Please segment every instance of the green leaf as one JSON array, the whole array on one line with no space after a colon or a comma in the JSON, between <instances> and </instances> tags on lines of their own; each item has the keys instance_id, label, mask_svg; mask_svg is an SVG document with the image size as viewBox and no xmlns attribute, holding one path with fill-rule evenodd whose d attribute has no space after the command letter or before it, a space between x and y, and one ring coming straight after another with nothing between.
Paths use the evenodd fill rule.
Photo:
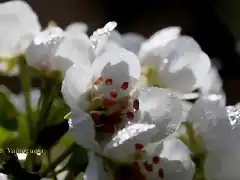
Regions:
<instances>
[{"instance_id":1,"label":"green leaf","mask_svg":"<svg viewBox=\"0 0 240 180\"><path fill-rule=\"evenodd\" d=\"M18 116L17 118L18 126L17 132L14 133L17 133L14 137L9 140L4 142L4 147L13 148L28 148L30 144L30 136L28 126L28 122L26 118L27 117L22 116Z\"/></svg>"},{"instance_id":2,"label":"green leaf","mask_svg":"<svg viewBox=\"0 0 240 180\"><path fill-rule=\"evenodd\" d=\"M86 167L88 163L88 155L86 149L82 148L84 147L78 146L76 147L78 148L75 148L71 157L68 163L68 166L71 172L76 176L81 172L85 171Z\"/></svg>"},{"instance_id":3,"label":"green leaf","mask_svg":"<svg viewBox=\"0 0 240 180\"><path fill-rule=\"evenodd\" d=\"M71 112L70 112L64 116L64 119L68 119L67 120L71 119Z\"/></svg>"},{"instance_id":4,"label":"green leaf","mask_svg":"<svg viewBox=\"0 0 240 180\"><path fill-rule=\"evenodd\" d=\"M82 172L74 179L77 180L83 180L84 178L84 173Z\"/></svg>"},{"instance_id":5,"label":"green leaf","mask_svg":"<svg viewBox=\"0 0 240 180\"><path fill-rule=\"evenodd\" d=\"M60 141L61 144L68 147L69 146L73 143L72 136L68 134L67 134L63 136Z\"/></svg>"},{"instance_id":6,"label":"green leaf","mask_svg":"<svg viewBox=\"0 0 240 180\"><path fill-rule=\"evenodd\" d=\"M66 104L64 100L59 98L60 99L55 99L53 102L50 113L49 112L49 116L47 122L48 127L49 125L53 125L61 123L62 121L66 121L66 119L64 117L67 112L69 112L69 108Z\"/></svg>"},{"instance_id":7,"label":"green leaf","mask_svg":"<svg viewBox=\"0 0 240 180\"><path fill-rule=\"evenodd\" d=\"M19 55L9 58L0 58L0 62L3 63L5 63L7 66L6 65L7 69L6 67L5 72L11 72L16 66L17 68L18 62L17 64L18 60Z\"/></svg>"},{"instance_id":8,"label":"green leaf","mask_svg":"<svg viewBox=\"0 0 240 180\"><path fill-rule=\"evenodd\" d=\"M17 112L15 108L8 99L8 98L5 93L0 92L0 125L1 125L7 129L8 129L13 131L17 129L17 119L16 121Z\"/></svg>"},{"instance_id":9,"label":"green leaf","mask_svg":"<svg viewBox=\"0 0 240 180\"><path fill-rule=\"evenodd\" d=\"M10 131L1 126L0 127L0 146L1 148L4 147L4 142L8 141L6 140L10 140L14 139L17 135L17 133L12 131Z\"/></svg>"}]
</instances>

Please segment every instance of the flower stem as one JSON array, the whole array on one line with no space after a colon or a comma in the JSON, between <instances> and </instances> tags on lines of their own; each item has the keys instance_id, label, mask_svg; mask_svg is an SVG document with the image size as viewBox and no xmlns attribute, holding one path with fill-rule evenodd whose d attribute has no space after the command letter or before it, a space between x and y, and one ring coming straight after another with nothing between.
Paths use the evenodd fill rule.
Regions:
<instances>
[{"instance_id":1,"label":"flower stem","mask_svg":"<svg viewBox=\"0 0 240 180\"><path fill-rule=\"evenodd\" d=\"M49 151L47 151L47 156L49 165L51 165L51 152ZM54 169L50 169L52 170L52 175L54 180L57 180L56 173Z\"/></svg>"},{"instance_id":2,"label":"flower stem","mask_svg":"<svg viewBox=\"0 0 240 180\"><path fill-rule=\"evenodd\" d=\"M30 135L30 137L34 138L33 129L32 114L30 94L31 84L31 75L29 74L30 72L26 63L25 59L23 55L21 55L19 56L20 74L20 79L22 88L23 88L25 100L25 103L27 115L29 129Z\"/></svg>"},{"instance_id":3,"label":"flower stem","mask_svg":"<svg viewBox=\"0 0 240 180\"><path fill-rule=\"evenodd\" d=\"M57 166L58 165L70 155L75 147L76 147L76 144L73 144L69 146L67 150L56 159L42 174L42 177L46 177L48 174L49 173L53 170L51 169L55 169Z\"/></svg>"},{"instance_id":4,"label":"flower stem","mask_svg":"<svg viewBox=\"0 0 240 180\"><path fill-rule=\"evenodd\" d=\"M38 132L39 132L43 129L45 125L53 102L58 93L58 86L57 82L53 79L49 78L50 79L43 79L42 82L41 92L41 96L39 100L39 110L40 108L38 123Z\"/></svg>"}]
</instances>

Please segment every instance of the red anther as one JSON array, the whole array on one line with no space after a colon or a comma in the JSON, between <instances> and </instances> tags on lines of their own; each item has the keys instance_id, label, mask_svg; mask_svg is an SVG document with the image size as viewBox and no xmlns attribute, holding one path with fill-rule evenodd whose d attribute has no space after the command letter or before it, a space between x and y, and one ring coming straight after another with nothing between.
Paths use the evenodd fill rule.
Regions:
<instances>
[{"instance_id":1,"label":"red anther","mask_svg":"<svg viewBox=\"0 0 240 180\"><path fill-rule=\"evenodd\" d=\"M140 169L139 165L137 161L134 161L132 164L132 168L134 172L138 172Z\"/></svg>"},{"instance_id":2,"label":"red anther","mask_svg":"<svg viewBox=\"0 0 240 180\"><path fill-rule=\"evenodd\" d=\"M152 160L154 164L158 164L160 162L160 158L158 156L154 156L152 159Z\"/></svg>"},{"instance_id":3,"label":"red anther","mask_svg":"<svg viewBox=\"0 0 240 180\"><path fill-rule=\"evenodd\" d=\"M139 100L137 99L135 99L133 103L133 107L135 110L139 110Z\"/></svg>"},{"instance_id":4,"label":"red anther","mask_svg":"<svg viewBox=\"0 0 240 180\"><path fill-rule=\"evenodd\" d=\"M103 106L105 107L109 107L117 103L115 102L117 101L110 99L104 99L103 102Z\"/></svg>"},{"instance_id":5,"label":"red anther","mask_svg":"<svg viewBox=\"0 0 240 180\"><path fill-rule=\"evenodd\" d=\"M103 80L104 79L100 76L94 83L96 85L100 84Z\"/></svg>"},{"instance_id":6,"label":"red anther","mask_svg":"<svg viewBox=\"0 0 240 180\"><path fill-rule=\"evenodd\" d=\"M100 114L95 112L91 113L91 116L94 121L98 121L100 117Z\"/></svg>"},{"instance_id":7,"label":"red anther","mask_svg":"<svg viewBox=\"0 0 240 180\"><path fill-rule=\"evenodd\" d=\"M111 79L106 79L105 82L106 85L112 85L113 80Z\"/></svg>"},{"instance_id":8,"label":"red anther","mask_svg":"<svg viewBox=\"0 0 240 180\"><path fill-rule=\"evenodd\" d=\"M116 98L117 96L117 92L113 91L111 91L110 94L111 97Z\"/></svg>"},{"instance_id":9,"label":"red anther","mask_svg":"<svg viewBox=\"0 0 240 180\"><path fill-rule=\"evenodd\" d=\"M146 161L144 164L145 169L149 172L152 172L153 170L153 165L152 164L148 164Z\"/></svg>"},{"instance_id":10,"label":"red anther","mask_svg":"<svg viewBox=\"0 0 240 180\"><path fill-rule=\"evenodd\" d=\"M139 143L137 143L136 145L135 143L135 148L136 150L140 150L144 148L144 145Z\"/></svg>"},{"instance_id":11,"label":"red anther","mask_svg":"<svg viewBox=\"0 0 240 180\"><path fill-rule=\"evenodd\" d=\"M133 112L129 112L131 111L127 112L127 114L126 115L128 120L133 120L134 119L134 115Z\"/></svg>"},{"instance_id":12,"label":"red anther","mask_svg":"<svg viewBox=\"0 0 240 180\"><path fill-rule=\"evenodd\" d=\"M158 172L159 177L163 179L164 177L164 171L161 167Z\"/></svg>"},{"instance_id":13,"label":"red anther","mask_svg":"<svg viewBox=\"0 0 240 180\"><path fill-rule=\"evenodd\" d=\"M121 86L122 91L123 90L127 90L129 85L129 83L127 82L123 82Z\"/></svg>"}]
</instances>

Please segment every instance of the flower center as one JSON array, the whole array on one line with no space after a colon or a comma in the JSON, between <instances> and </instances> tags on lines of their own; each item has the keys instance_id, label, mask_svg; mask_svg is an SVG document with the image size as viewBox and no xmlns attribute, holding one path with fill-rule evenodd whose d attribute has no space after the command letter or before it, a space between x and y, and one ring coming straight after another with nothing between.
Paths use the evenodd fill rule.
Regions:
<instances>
[{"instance_id":1,"label":"flower center","mask_svg":"<svg viewBox=\"0 0 240 180\"><path fill-rule=\"evenodd\" d=\"M161 166L161 160L159 156L155 156L151 157L147 156L147 158L144 158L146 154L144 151L144 145L143 145L139 143L135 144L135 151L136 149L135 156L135 161L130 165L123 165L118 167L115 174L115 179L113 180L146 180L154 178L155 179L163 180L164 178L164 171L162 167ZM150 161L146 161L146 159L150 159Z\"/></svg>"},{"instance_id":2,"label":"flower center","mask_svg":"<svg viewBox=\"0 0 240 180\"><path fill-rule=\"evenodd\" d=\"M150 86L161 88L163 88L166 86L160 81L156 67L152 66L150 66L146 68L145 69L142 73L142 75L146 77L149 87Z\"/></svg>"},{"instance_id":3,"label":"flower center","mask_svg":"<svg viewBox=\"0 0 240 180\"><path fill-rule=\"evenodd\" d=\"M94 86L96 87L100 86L107 89L103 94L99 94L97 88L92 88L92 91L89 98L90 104L88 108L88 111L92 118L95 124L95 128L97 133L101 133L106 135L113 134L117 130L123 128L126 121L130 121L134 119L134 113L139 110L139 99L132 99L127 95L119 96L125 93L124 91L128 90L129 82L122 82L118 89L114 88L113 83L114 85L113 79L108 78L104 79L103 77L98 77L94 83Z\"/></svg>"}]
</instances>

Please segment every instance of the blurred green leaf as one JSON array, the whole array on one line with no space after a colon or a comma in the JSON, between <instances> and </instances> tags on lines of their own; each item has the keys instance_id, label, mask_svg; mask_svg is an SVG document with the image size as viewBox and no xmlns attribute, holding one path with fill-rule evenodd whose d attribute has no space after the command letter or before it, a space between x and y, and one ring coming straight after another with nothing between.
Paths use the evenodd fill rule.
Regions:
<instances>
[{"instance_id":1,"label":"blurred green leaf","mask_svg":"<svg viewBox=\"0 0 240 180\"><path fill-rule=\"evenodd\" d=\"M83 180L84 174L82 171L75 179L76 180Z\"/></svg>"},{"instance_id":2,"label":"blurred green leaf","mask_svg":"<svg viewBox=\"0 0 240 180\"><path fill-rule=\"evenodd\" d=\"M61 144L68 147L69 146L73 143L72 136L68 134L66 134L61 138L60 142Z\"/></svg>"},{"instance_id":3,"label":"blurred green leaf","mask_svg":"<svg viewBox=\"0 0 240 180\"><path fill-rule=\"evenodd\" d=\"M16 121L17 112L15 108L11 103L8 98L7 95L1 92L0 93L0 125L8 129L13 131L17 129L17 119Z\"/></svg>"},{"instance_id":4,"label":"blurred green leaf","mask_svg":"<svg viewBox=\"0 0 240 180\"><path fill-rule=\"evenodd\" d=\"M17 133L12 131L10 131L6 129L5 128L0 126L0 147L4 147L4 142L6 142L8 140L14 139L17 135Z\"/></svg>"},{"instance_id":5,"label":"blurred green leaf","mask_svg":"<svg viewBox=\"0 0 240 180\"><path fill-rule=\"evenodd\" d=\"M0 58L0 61L1 63L5 63L7 65L6 72L11 72L16 66L17 68L18 63L17 65L18 57L19 56L14 56L16 57L6 58Z\"/></svg>"},{"instance_id":6,"label":"blurred green leaf","mask_svg":"<svg viewBox=\"0 0 240 180\"><path fill-rule=\"evenodd\" d=\"M15 148L28 148L30 144L30 136L28 126L28 122L26 118L27 117L22 116L18 116L17 119L18 124L17 135L13 138L9 140L4 142L4 147Z\"/></svg>"},{"instance_id":7,"label":"blurred green leaf","mask_svg":"<svg viewBox=\"0 0 240 180\"><path fill-rule=\"evenodd\" d=\"M71 157L68 163L69 170L76 176L81 172L85 171L86 168L88 163L88 157L87 150L80 146L77 146L77 148L75 148Z\"/></svg>"},{"instance_id":8,"label":"blurred green leaf","mask_svg":"<svg viewBox=\"0 0 240 180\"><path fill-rule=\"evenodd\" d=\"M39 133L36 140L36 144L41 146L41 147L45 149L49 149L60 140L60 139L68 130L68 123L67 121L63 121L62 123L55 125L47 127L46 127L41 131Z\"/></svg>"},{"instance_id":9,"label":"blurred green leaf","mask_svg":"<svg viewBox=\"0 0 240 180\"><path fill-rule=\"evenodd\" d=\"M51 125L58 124L64 121L64 117L67 112L69 112L69 108L66 104L63 99L59 98L58 99L56 98L53 103L49 115L47 122L47 125Z\"/></svg>"},{"instance_id":10,"label":"blurred green leaf","mask_svg":"<svg viewBox=\"0 0 240 180\"><path fill-rule=\"evenodd\" d=\"M69 119L67 120L71 119L71 112L67 113L64 117L64 119Z\"/></svg>"}]
</instances>

